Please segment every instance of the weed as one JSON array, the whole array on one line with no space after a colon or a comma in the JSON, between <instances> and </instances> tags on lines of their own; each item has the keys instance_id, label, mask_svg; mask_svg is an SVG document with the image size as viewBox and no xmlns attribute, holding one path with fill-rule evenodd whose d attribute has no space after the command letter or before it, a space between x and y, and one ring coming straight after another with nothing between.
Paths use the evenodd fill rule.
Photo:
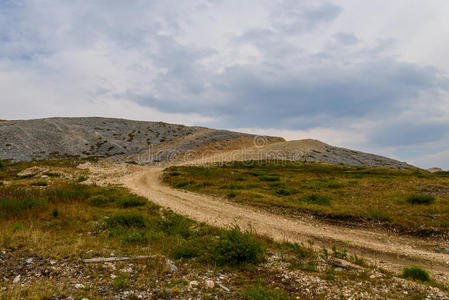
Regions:
<instances>
[{"instance_id":1,"label":"weed","mask_svg":"<svg viewBox=\"0 0 449 300\"><path fill-rule=\"evenodd\" d=\"M276 175L262 175L264 176L259 176L259 179L262 181L278 181L280 180L280 176Z\"/></svg>"},{"instance_id":2,"label":"weed","mask_svg":"<svg viewBox=\"0 0 449 300\"><path fill-rule=\"evenodd\" d=\"M331 204L331 200L330 196L317 194L309 194L311 195L306 195L302 197L299 199L301 202L305 202L310 204L325 205L329 205Z\"/></svg>"},{"instance_id":3,"label":"weed","mask_svg":"<svg viewBox=\"0 0 449 300\"><path fill-rule=\"evenodd\" d=\"M238 265L248 263L257 263L263 260L265 249L260 241L258 241L249 231L242 232L238 226L234 226L231 230L222 231L220 237L215 246L214 255L215 262L219 265Z\"/></svg>"},{"instance_id":4,"label":"weed","mask_svg":"<svg viewBox=\"0 0 449 300\"><path fill-rule=\"evenodd\" d=\"M191 234L190 225L191 227L191 221L184 217L176 214L170 211L164 212L163 218L159 222L159 226L162 231L170 235L180 235L185 238L189 237Z\"/></svg>"},{"instance_id":5,"label":"weed","mask_svg":"<svg viewBox=\"0 0 449 300\"><path fill-rule=\"evenodd\" d=\"M388 222L392 220L391 216L387 214L381 210L377 209L370 209L368 212L369 216L374 220L378 221L379 222Z\"/></svg>"},{"instance_id":6,"label":"weed","mask_svg":"<svg viewBox=\"0 0 449 300\"><path fill-rule=\"evenodd\" d=\"M323 246L322 249L322 254L320 256L323 260L327 261L329 258L329 253L327 249Z\"/></svg>"},{"instance_id":7,"label":"weed","mask_svg":"<svg viewBox=\"0 0 449 300\"><path fill-rule=\"evenodd\" d=\"M342 259L346 259L347 257L347 251L346 249L342 249L344 250L342 251L337 250L336 246L334 246L332 247L333 255L336 257Z\"/></svg>"},{"instance_id":8,"label":"weed","mask_svg":"<svg viewBox=\"0 0 449 300\"><path fill-rule=\"evenodd\" d=\"M143 206L148 202L145 198L136 196L132 196L132 197L123 198L118 200L118 203L119 207L124 208L134 207Z\"/></svg>"},{"instance_id":9,"label":"weed","mask_svg":"<svg viewBox=\"0 0 449 300\"><path fill-rule=\"evenodd\" d=\"M330 281L334 280L335 278L335 269L332 267L328 267L326 271L324 275L323 274L323 279Z\"/></svg>"},{"instance_id":10,"label":"weed","mask_svg":"<svg viewBox=\"0 0 449 300\"><path fill-rule=\"evenodd\" d=\"M56 208L52 210L51 214L54 218L58 217L59 213L57 209Z\"/></svg>"},{"instance_id":11,"label":"weed","mask_svg":"<svg viewBox=\"0 0 449 300\"><path fill-rule=\"evenodd\" d=\"M230 192L227 194L227 198L231 198L229 199L234 198L238 195L237 194L233 192Z\"/></svg>"},{"instance_id":12,"label":"weed","mask_svg":"<svg viewBox=\"0 0 449 300\"><path fill-rule=\"evenodd\" d=\"M95 195L89 198L88 201L90 205L97 207L103 207L108 205L110 201L106 196L99 194L101 195Z\"/></svg>"},{"instance_id":13,"label":"weed","mask_svg":"<svg viewBox=\"0 0 449 300\"><path fill-rule=\"evenodd\" d=\"M114 289L119 290L125 289L125 288L129 287L129 275L125 273L123 273L119 275L113 280L113 284Z\"/></svg>"},{"instance_id":14,"label":"weed","mask_svg":"<svg viewBox=\"0 0 449 300\"><path fill-rule=\"evenodd\" d=\"M128 212L124 213L120 213L113 216L105 220L105 224L107 228L122 227L132 227L141 228L146 227L147 223L145 216L139 213L135 212Z\"/></svg>"},{"instance_id":15,"label":"weed","mask_svg":"<svg viewBox=\"0 0 449 300\"><path fill-rule=\"evenodd\" d=\"M200 253L198 246L191 242L187 242L173 248L171 252L172 257L176 259L182 259L180 258L187 259L193 258L199 256L199 251Z\"/></svg>"},{"instance_id":16,"label":"weed","mask_svg":"<svg viewBox=\"0 0 449 300\"><path fill-rule=\"evenodd\" d=\"M48 185L46 181L37 181L30 184L33 186L42 186L44 187Z\"/></svg>"},{"instance_id":17,"label":"weed","mask_svg":"<svg viewBox=\"0 0 449 300\"><path fill-rule=\"evenodd\" d=\"M421 194L411 194L413 195L409 195L406 199L407 202L411 204L430 204L434 202L435 201L435 197L431 195Z\"/></svg>"},{"instance_id":18,"label":"weed","mask_svg":"<svg viewBox=\"0 0 449 300\"><path fill-rule=\"evenodd\" d=\"M404 278L416 280L424 282L429 282L430 280L430 276L428 273L428 272L421 268L416 266L413 266L409 267L405 267L402 272L402 277Z\"/></svg>"},{"instance_id":19,"label":"weed","mask_svg":"<svg viewBox=\"0 0 449 300\"><path fill-rule=\"evenodd\" d=\"M148 242L148 237L145 233L145 232L140 231L136 231L134 232L127 232L122 239L122 241L128 244L144 244Z\"/></svg>"}]
</instances>

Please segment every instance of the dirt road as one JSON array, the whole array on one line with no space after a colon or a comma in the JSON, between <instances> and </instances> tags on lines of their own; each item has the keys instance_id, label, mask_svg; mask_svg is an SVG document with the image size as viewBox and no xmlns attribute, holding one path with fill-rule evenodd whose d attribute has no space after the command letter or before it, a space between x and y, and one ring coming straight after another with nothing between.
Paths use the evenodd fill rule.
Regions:
<instances>
[{"instance_id":1,"label":"dirt road","mask_svg":"<svg viewBox=\"0 0 449 300\"><path fill-rule=\"evenodd\" d=\"M405 265L420 265L429 270L435 278L441 282L449 283L449 254L435 253L434 248L447 246L436 242L388 233L323 224L317 221L307 219L289 218L273 214L250 207L242 206L212 197L174 189L162 183L161 177L163 168L157 167L136 167L130 175L122 177L119 181L134 192L147 198L151 201L195 220L222 227L230 226L234 224L244 228L251 228L258 234L267 236L279 241L301 242L307 244L313 241L313 246L319 248L324 245L329 247L337 243L342 245L352 254L367 258L372 262L386 269L397 272Z\"/></svg>"}]
</instances>

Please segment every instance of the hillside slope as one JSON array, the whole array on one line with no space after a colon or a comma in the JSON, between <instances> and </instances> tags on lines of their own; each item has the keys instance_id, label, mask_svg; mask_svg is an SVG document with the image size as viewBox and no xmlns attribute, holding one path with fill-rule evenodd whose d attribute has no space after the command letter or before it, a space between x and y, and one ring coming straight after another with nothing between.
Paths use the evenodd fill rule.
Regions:
<instances>
[{"instance_id":1,"label":"hillside slope","mask_svg":"<svg viewBox=\"0 0 449 300\"><path fill-rule=\"evenodd\" d=\"M9 121L0 122L0 160L25 161L73 156L88 157L111 157L115 160L147 165L194 162L214 162L240 160L255 160L268 159L321 162L341 165L380 167L400 169L412 167L408 164L384 157L352 150L331 146L316 140L287 141L278 137L262 137L244 133L156 122L137 121L121 119L91 117L89 118L55 118Z\"/></svg>"},{"instance_id":2,"label":"hillside slope","mask_svg":"<svg viewBox=\"0 0 449 300\"><path fill-rule=\"evenodd\" d=\"M175 151L184 152L207 144L243 137L252 139L253 135L222 130L216 130L199 127L191 127L160 122L151 122L91 117L93 118L53 118L30 120L6 121L0 123L0 159L10 159L14 161L27 161L35 159L43 159L70 156L79 156L83 157L94 156L107 157L119 155L123 156L139 153L145 150L166 148L170 145L176 145ZM275 139L275 141L283 141L283 139ZM163 156L161 159L166 160Z\"/></svg>"}]
</instances>

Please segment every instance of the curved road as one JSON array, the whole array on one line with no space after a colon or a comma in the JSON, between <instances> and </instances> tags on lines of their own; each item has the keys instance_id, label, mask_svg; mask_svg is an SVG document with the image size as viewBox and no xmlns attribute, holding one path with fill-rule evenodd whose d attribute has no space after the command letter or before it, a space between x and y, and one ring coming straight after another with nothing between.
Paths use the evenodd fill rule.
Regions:
<instances>
[{"instance_id":1,"label":"curved road","mask_svg":"<svg viewBox=\"0 0 449 300\"><path fill-rule=\"evenodd\" d=\"M132 191L147 198L154 203L201 222L216 226L225 227L233 225L237 225L244 229L252 228L257 234L268 236L278 241L284 241L297 242L306 244L312 241L314 247L319 248L324 245L329 247L337 243L343 243L348 252L368 259L382 268L397 272L405 265L420 265L431 271L432 275L440 282L449 283L449 255L434 252L434 248L447 246L436 242L378 231L374 231L323 224L317 221L285 217L257 209L228 202L226 200L174 189L162 183L161 176L164 168L158 167L140 167L130 175L124 176L120 181Z\"/></svg>"}]
</instances>

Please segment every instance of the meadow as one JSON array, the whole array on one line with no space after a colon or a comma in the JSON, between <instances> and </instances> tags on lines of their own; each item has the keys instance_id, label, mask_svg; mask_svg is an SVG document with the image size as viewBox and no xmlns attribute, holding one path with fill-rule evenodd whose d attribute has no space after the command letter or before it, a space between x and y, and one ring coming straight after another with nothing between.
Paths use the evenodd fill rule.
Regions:
<instances>
[{"instance_id":1,"label":"meadow","mask_svg":"<svg viewBox=\"0 0 449 300\"><path fill-rule=\"evenodd\" d=\"M424 236L433 235L445 235L449 227L449 174L444 172L432 174L418 169L403 170L381 169L362 167L351 167L312 163L264 161L266 162L235 162L220 166L177 166L166 169L164 175L165 182L176 188L218 196L225 200L263 208L272 212L294 216L300 214L313 215L325 221L364 226L382 226L401 232Z\"/></svg>"}]
</instances>

